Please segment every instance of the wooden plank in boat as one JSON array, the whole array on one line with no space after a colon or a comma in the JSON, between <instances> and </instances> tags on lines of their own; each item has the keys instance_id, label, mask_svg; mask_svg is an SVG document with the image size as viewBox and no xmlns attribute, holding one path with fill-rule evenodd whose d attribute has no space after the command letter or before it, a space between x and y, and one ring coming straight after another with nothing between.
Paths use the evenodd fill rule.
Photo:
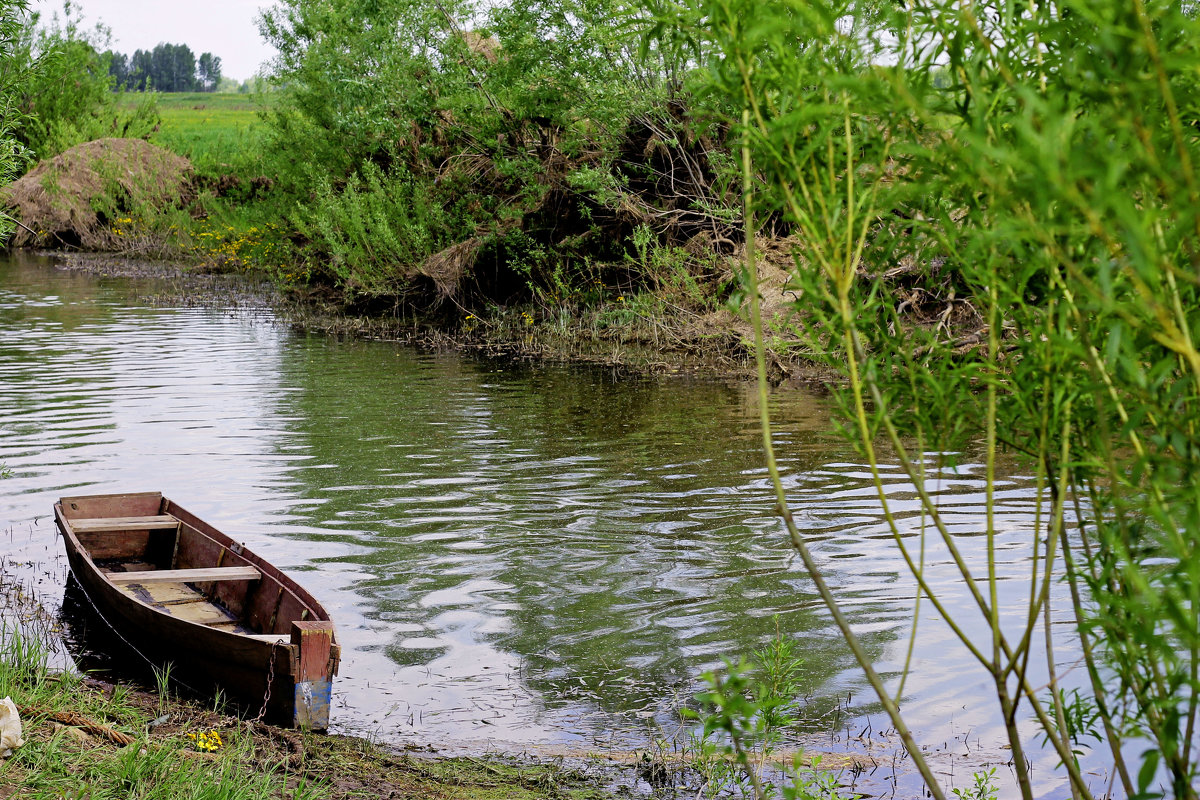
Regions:
<instances>
[{"instance_id":1,"label":"wooden plank in boat","mask_svg":"<svg viewBox=\"0 0 1200 800\"><path fill-rule=\"evenodd\" d=\"M83 548L96 560L119 559L145 556L150 544L151 536L165 536L174 538L175 534L171 531L163 531L157 532L141 531L139 532L126 532L116 535L109 532L91 533L77 533L78 540Z\"/></svg>"},{"instance_id":2,"label":"wooden plank in boat","mask_svg":"<svg viewBox=\"0 0 1200 800\"><path fill-rule=\"evenodd\" d=\"M137 572L109 573L107 577L115 584L162 582L201 582L235 580L257 580L262 577L258 569L248 566L240 567L224 567L189 569L141 571Z\"/></svg>"},{"instance_id":3,"label":"wooden plank in boat","mask_svg":"<svg viewBox=\"0 0 1200 800\"><path fill-rule=\"evenodd\" d=\"M119 572L134 572L152 570L157 568L155 564L145 561L127 561L116 565L110 569L102 569L104 573Z\"/></svg>"},{"instance_id":4,"label":"wooden plank in boat","mask_svg":"<svg viewBox=\"0 0 1200 800\"><path fill-rule=\"evenodd\" d=\"M87 517L95 518L104 517L160 514L164 510L161 493L157 492L100 495L67 497L61 498L60 503L66 518Z\"/></svg>"},{"instance_id":5,"label":"wooden plank in boat","mask_svg":"<svg viewBox=\"0 0 1200 800\"><path fill-rule=\"evenodd\" d=\"M290 643L290 635L286 633L281 634L242 634L246 637L260 641L271 643L277 642Z\"/></svg>"},{"instance_id":6,"label":"wooden plank in boat","mask_svg":"<svg viewBox=\"0 0 1200 800\"><path fill-rule=\"evenodd\" d=\"M79 533L154 530L173 529L179 526L179 520L170 515L156 515L152 516L86 518L73 519L69 521L73 529Z\"/></svg>"},{"instance_id":7,"label":"wooden plank in boat","mask_svg":"<svg viewBox=\"0 0 1200 800\"><path fill-rule=\"evenodd\" d=\"M191 603L166 607L161 609L172 617L179 619L197 623L210 627L227 626L232 627L237 624L228 613L210 603Z\"/></svg>"},{"instance_id":8,"label":"wooden plank in boat","mask_svg":"<svg viewBox=\"0 0 1200 800\"><path fill-rule=\"evenodd\" d=\"M201 592L183 583L156 583L150 582L146 584L127 584L120 587L123 592L151 605L164 606L203 601L205 597Z\"/></svg>"}]
</instances>

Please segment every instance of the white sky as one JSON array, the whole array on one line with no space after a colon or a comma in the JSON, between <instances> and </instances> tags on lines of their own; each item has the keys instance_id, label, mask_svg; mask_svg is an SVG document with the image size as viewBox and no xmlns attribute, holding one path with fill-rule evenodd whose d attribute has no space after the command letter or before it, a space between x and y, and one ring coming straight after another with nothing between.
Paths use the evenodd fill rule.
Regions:
<instances>
[{"instance_id":1,"label":"white sky","mask_svg":"<svg viewBox=\"0 0 1200 800\"><path fill-rule=\"evenodd\" d=\"M149 50L159 43L187 44L197 57L205 51L221 58L222 74L240 81L254 75L263 63L275 55L274 49L259 37L256 21L259 9L271 5L270 0L98 0L73 0L73 5L81 9L86 28L102 21L112 32L112 49L130 55L137 49ZM47 20L54 11L61 15L62 0L31 0L31 10L40 11Z\"/></svg>"}]
</instances>

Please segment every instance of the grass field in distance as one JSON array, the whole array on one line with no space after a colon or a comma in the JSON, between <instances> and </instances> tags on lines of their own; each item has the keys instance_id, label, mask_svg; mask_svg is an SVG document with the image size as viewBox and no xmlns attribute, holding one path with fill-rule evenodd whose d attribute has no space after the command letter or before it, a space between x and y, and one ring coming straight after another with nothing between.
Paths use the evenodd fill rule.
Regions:
<instances>
[{"instance_id":1,"label":"grass field in distance","mask_svg":"<svg viewBox=\"0 0 1200 800\"><path fill-rule=\"evenodd\" d=\"M261 153L259 145L262 128L259 111L266 107L261 95L229 93L158 93L158 110L161 117L161 128L151 137L151 141L191 160L198 172L211 174L234 173L253 174ZM133 109L143 99L139 93L125 93L120 100L121 108Z\"/></svg>"}]
</instances>

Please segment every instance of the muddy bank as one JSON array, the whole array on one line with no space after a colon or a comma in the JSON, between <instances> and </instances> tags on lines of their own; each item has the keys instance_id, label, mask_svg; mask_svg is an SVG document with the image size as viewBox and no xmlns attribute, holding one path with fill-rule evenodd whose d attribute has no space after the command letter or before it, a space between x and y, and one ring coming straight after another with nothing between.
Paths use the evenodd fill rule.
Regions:
<instances>
[{"instance_id":1,"label":"muddy bank","mask_svg":"<svg viewBox=\"0 0 1200 800\"><path fill-rule=\"evenodd\" d=\"M118 254L51 251L37 251L38 256L54 258L56 269L105 277L132 279L139 282L138 298L152 305L168 305L186 307L216 307L253 310L277 310L287 306L287 302L270 282L254 274L214 271L180 262Z\"/></svg>"},{"instance_id":2,"label":"muddy bank","mask_svg":"<svg viewBox=\"0 0 1200 800\"><path fill-rule=\"evenodd\" d=\"M97 275L148 280L155 286L141 297L158 305L215 306L270 309L285 325L336 336L394 341L430 350L463 352L505 360L575 363L606 367L633 375L683 375L750 380L757 376L749 322L727 311L654 318L625 314L620 325L612 323L613 309L604 308L546 319L522 305L476 313L465 311L430 319L399 307L357 314L323 291L302 289L284 293L268 281L245 273L231 273L197 265L119 255L52 251L60 269ZM833 371L796 353L785 340L768 338L768 378L775 384L822 386L841 381ZM788 324L792 312L782 288L785 278L777 269L764 275L764 316L777 331Z\"/></svg>"}]
</instances>

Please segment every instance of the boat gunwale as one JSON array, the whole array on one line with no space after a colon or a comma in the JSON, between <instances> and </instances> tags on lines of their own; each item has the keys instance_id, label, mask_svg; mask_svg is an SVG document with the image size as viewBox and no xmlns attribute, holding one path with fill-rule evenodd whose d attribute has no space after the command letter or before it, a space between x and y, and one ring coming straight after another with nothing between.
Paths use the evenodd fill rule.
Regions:
<instances>
[{"instance_id":1,"label":"boat gunwale","mask_svg":"<svg viewBox=\"0 0 1200 800\"><path fill-rule=\"evenodd\" d=\"M161 608L124 591L96 564L89 549L83 545L62 506L63 501L74 499L64 497L54 503L56 521L70 551L83 559L90 573L102 581L112 601L140 606L173 625L186 625L195 630L232 637L243 643L252 643L262 656L269 657L272 651L285 647L296 647L290 642L266 642L254 637L264 635L276 635L289 638L290 633L270 634L250 634L218 628L171 615ZM162 513L174 516L183 524L191 526L194 530L251 562L262 574L261 580L269 580L295 595L311 615L305 621L333 622L324 608L301 586L271 563L209 524L203 523L210 530L205 530L191 522L202 520L162 495ZM339 648L335 628L332 637L336 661ZM183 520L173 511L181 511L191 519Z\"/></svg>"}]
</instances>

